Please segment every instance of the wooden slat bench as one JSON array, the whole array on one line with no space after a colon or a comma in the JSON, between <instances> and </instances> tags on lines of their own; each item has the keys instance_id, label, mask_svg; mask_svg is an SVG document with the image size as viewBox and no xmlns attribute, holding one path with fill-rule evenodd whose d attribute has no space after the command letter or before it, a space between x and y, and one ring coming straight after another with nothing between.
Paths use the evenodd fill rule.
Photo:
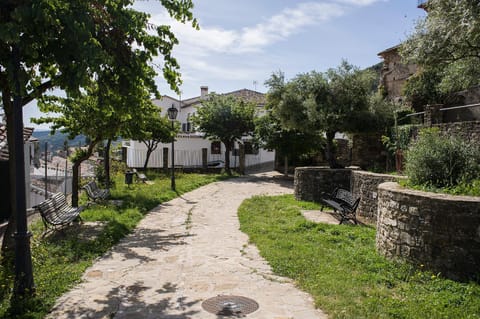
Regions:
<instances>
[{"instance_id":1,"label":"wooden slat bench","mask_svg":"<svg viewBox=\"0 0 480 319\"><path fill-rule=\"evenodd\" d=\"M84 207L72 207L67 203L66 198L64 194L60 192L61 193L56 193L41 203L33 207L39 211L46 229L50 228L55 229L58 227L66 225L72 222L79 217L81 221L80 214Z\"/></svg>"},{"instance_id":2,"label":"wooden slat bench","mask_svg":"<svg viewBox=\"0 0 480 319\"><path fill-rule=\"evenodd\" d=\"M349 191L345 189L341 188L337 188L330 194L322 193L322 210L324 205L328 206L334 209L334 211L339 213L341 217L340 224L347 220L352 220L357 225L356 210L359 204L360 198L354 198L353 194Z\"/></svg>"},{"instance_id":3,"label":"wooden slat bench","mask_svg":"<svg viewBox=\"0 0 480 319\"><path fill-rule=\"evenodd\" d=\"M93 201L95 202L98 200L104 200L109 197L110 193L109 189L100 189L96 183L95 181L91 181L86 184L86 185L82 187L86 192L88 197Z\"/></svg>"}]
</instances>

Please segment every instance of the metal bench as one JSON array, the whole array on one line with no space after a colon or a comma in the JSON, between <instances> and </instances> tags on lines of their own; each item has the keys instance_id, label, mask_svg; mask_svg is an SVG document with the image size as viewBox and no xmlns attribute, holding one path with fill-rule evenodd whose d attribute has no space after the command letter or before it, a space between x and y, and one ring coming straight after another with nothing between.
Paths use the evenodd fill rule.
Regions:
<instances>
[{"instance_id":1,"label":"metal bench","mask_svg":"<svg viewBox=\"0 0 480 319\"><path fill-rule=\"evenodd\" d=\"M353 194L349 191L345 189L341 188L336 188L331 194L323 193L321 201L322 207L322 211L324 206L328 206L334 209L334 211L339 213L341 217L340 224L347 220L352 220L357 225L356 210L359 204L360 198L354 198Z\"/></svg>"},{"instance_id":2,"label":"metal bench","mask_svg":"<svg viewBox=\"0 0 480 319\"><path fill-rule=\"evenodd\" d=\"M72 222L78 218L81 220L80 214L84 207L72 207L67 203L66 198L64 194L60 192L61 193L56 193L49 198L37 205L33 207L39 211L46 230L50 228L55 229L58 227L66 225Z\"/></svg>"},{"instance_id":3,"label":"metal bench","mask_svg":"<svg viewBox=\"0 0 480 319\"><path fill-rule=\"evenodd\" d=\"M144 183L146 183L148 180L147 176L143 173L139 173L136 169L133 169L133 173L135 174L137 178L137 182L140 181Z\"/></svg>"},{"instance_id":4,"label":"metal bench","mask_svg":"<svg viewBox=\"0 0 480 319\"><path fill-rule=\"evenodd\" d=\"M100 189L96 183L95 181L91 181L86 184L86 185L82 187L86 192L88 197L93 201L95 202L98 200L105 200L110 194L110 193L109 189Z\"/></svg>"}]
</instances>

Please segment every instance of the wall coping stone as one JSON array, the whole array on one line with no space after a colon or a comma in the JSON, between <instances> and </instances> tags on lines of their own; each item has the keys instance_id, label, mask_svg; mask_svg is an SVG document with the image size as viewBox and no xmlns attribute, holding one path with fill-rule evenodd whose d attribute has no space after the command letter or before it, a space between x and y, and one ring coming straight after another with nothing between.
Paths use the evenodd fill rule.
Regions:
<instances>
[{"instance_id":1,"label":"wall coping stone","mask_svg":"<svg viewBox=\"0 0 480 319\"><path fill-rule=\"evenodd\" d=\"M432 198L438 200L450 201L463 202L480 202L480 196L453 195L449 194L438 193L416 190L404 187L395 182L386 182L379 185L378 189L386 190L397 193L402 193L410 195L413 195L425 198Z\"/></svg>"}]
</instances>

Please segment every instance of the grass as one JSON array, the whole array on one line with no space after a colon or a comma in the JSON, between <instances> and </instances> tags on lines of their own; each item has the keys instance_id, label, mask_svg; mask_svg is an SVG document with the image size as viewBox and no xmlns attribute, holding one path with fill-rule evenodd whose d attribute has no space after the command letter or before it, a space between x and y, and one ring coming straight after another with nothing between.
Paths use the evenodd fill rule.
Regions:
<instances>
[{"instance_id":1,"label":"grass","mask_svg":"<svg viewBox=\"0 0 480 319\"><path fill-rule=\"evenodd\" d=\"M399 182L401 186L417 190L428 192L440 193L453 195L476 196L480 196L480 179L476 179L469 182L464 182L459 184L455 186L445 187L441 188L430 185L416 185L412 183L408 180L403 180Z\"/></svg>"},{"instance_id":2,"label":"grass","mask_svg":"<svg viewBox=\"0 0 480 319\"><path fill-rule=\"evenodd\" d=\"M239 216L242 230L249 235L250 241L258 247L262 256L268 261L275 273L294 279L299 287L313 296L316 306L323 310L332 318L480 318L480 285L476 283L459 283L443 278L438 274L434 274L401 262L392 262L377 254L375 248L375 229L371 227L361 227L349 225L336 225L318 224L305 220L299 211L303 209L319 209L316 204L297 201L290 195L271 197L255 197L244 202L239 209Z\"/></svg>"},{"instance_id":3,"label":"grass","mask_svg":"<svg viewBox=\"0 0 480 319\"><path fill-rule=\"evenodd\" d=\"M86 227L82 225L77 225L66 229L64 233L60 232L41 238L43 227L41 222L33 224L31 228L33 235L31 243L34 277L36 288L36 293L34 297L27 300L12 300L13 275L9 268L0 263L0 318L43 318L55 303L56 299L79 282L86 268L92 265L95 258L99 257L122 238L132 231L149 210L162 203L201 186L228 177L220 175L176 174L176 193L170 189L170 178L162 174L154 173L147 173L148 178L154 182L153 184L134 184L129 188L124 184L123 175L115 177L115 186L111 191L111 198L124 201L121 206L109 205L92 205L81 214L83 221L93 221L102 222L103 226L97 235L84 238L79 241L79 236ZM81 201L85 202L87 198L81 197Z\"/></svg>"}]
</instances>

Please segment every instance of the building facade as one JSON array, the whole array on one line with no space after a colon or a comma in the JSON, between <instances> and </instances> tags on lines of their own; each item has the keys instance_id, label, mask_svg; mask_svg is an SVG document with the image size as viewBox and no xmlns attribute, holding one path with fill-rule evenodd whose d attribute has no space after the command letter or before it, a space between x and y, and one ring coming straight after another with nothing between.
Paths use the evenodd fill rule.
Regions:
<instances>
[{"instance_id":1,"label":"building facade","mask_svg":"<svg viewBox=\"0 0 480 319\"><path fill-rule=\"evenodd\" d=\"M181 132L176 136L175 145L174 164L189 168L202 167L205 148L207 153L207 162L213 167L222 167L225 154L225 147L222 143L204 138L204 133L195 131L191 119L195 115L196 110L207 97L209 93L207 86L200 87L200 95L195 97L183 100L178 99L168 96L164 96L160 99L153 100L153 103L159 107L163 116L166 115L167 109L174 105L178 110L177 120L181 126ZM262 167L274 169L275 153L262 149L255 149L250 141L251 137L245 136L240 143L236 142L234 148L230 155L230 164L232 168L240 166L239 151L241 143L245 147L245 165L247 168ZM147 148L141 141L127 140L122 143L126 156L127 166L134 168L139 168L144 166ZM257 105L257 115L264 113L265 98L265 94L247 89L243 89L223 94L247 100L253 102ZM171 154L171 143L160 144L155 151L151 154L148 165L149 168L164 168L165 161L168 161L168 167L171 167L171 162L170 155L165 159L166 154Z\"/></svg>"}]
</instances>

